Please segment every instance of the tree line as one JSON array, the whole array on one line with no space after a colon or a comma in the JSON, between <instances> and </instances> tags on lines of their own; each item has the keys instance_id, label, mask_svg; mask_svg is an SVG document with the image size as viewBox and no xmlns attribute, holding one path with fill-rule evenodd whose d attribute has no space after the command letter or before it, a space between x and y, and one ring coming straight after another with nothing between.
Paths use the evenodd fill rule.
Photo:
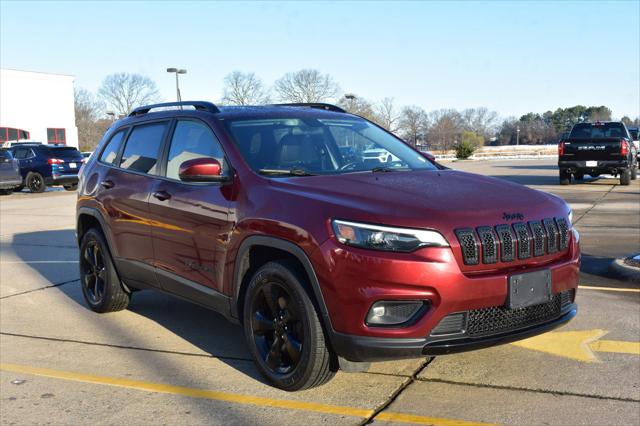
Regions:
<instances>
[{"instance_id":1,"label":"tree line","mask_svg":"<svg viewBox=\"0 0 640 426\"><path fill-rule=\"evenodd\" d=\"M462 145L473 147L484 145L542 144L555 143L576 123L582 121L611 120L611 110L605 106L576 106L538 113L531 112L519 117L501 118L497 112L481 107L460 110L452 109L440 109L428 112L416 105L397 106L392 96L375 101L354 93L344 92L331 76L314 69L303 69L298 71L287 73L268 87L254 72L233 71L224 78L221 99L222 105L261 105L280 102L291 103L334 103L346 110L370 120L401 137L410 144L436 151L458 148ZM81 148L85 150L93 150L113 119L125 116L136 106L162 101L155 82L149 78L138 74L118 73L107 76L95 95L82 88L76 88L75 100L76 120ZM628 125L639 125L639 118L632 119L626 116L621 119Z\"/></svg>"}]
</instances>

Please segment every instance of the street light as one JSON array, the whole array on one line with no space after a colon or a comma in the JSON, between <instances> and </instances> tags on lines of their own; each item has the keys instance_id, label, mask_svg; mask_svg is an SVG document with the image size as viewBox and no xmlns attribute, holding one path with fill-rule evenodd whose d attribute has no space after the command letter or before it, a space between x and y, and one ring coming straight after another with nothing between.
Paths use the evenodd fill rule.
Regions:
<instances>
[{"instance_id":1,"label":"street light","mask_svg":"<svg viewBox=\"0 0 640 426\"><path fill-rule=\"evenodd\" d=\"M172 68L167 68L166 72L171 73L175 73L176 85L177 101L181 103L181 95L179 87L179 80L178 75L181 74L186 74L188 70L184 69Z\"/></svg>"},{"instance_id":2,"label":"street light","mask_svg":"<svg viewBox=\"0 0 640 426\"><path fill-rule=\"evenodd\" d=\"M516 144L518 147L519 143L519 136L520 130L519 126L517 126L516 131L517 135Z\"/></svg>"}]
</instances>

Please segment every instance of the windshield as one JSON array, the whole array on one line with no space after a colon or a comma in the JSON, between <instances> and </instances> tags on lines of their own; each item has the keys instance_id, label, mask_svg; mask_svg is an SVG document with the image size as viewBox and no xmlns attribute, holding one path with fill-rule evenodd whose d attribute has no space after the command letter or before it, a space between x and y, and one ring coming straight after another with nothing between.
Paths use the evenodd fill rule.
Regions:
<instances>
[{"instance_id":1,"label":"windshield","mask_svg":"<svg viewBox=\"0 0 640 426\"><path fill-rule=\"evenodd\" d=\"M416 170L436 170L436 166L421 155L390 134L365 120L354 118L337 119L305 118L272 118L268 119L233 119L226 121L226 125L246 161L254 171L265 174L285 174L294 170L294 175L317 174L334 174L363 171Z\"/></svg>"}]
</instances>

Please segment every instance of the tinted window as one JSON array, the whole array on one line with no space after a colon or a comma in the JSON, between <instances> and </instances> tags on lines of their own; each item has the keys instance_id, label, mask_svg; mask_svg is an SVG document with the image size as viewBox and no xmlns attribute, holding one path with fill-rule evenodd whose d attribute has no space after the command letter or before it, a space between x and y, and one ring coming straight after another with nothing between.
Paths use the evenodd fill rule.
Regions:
<instances>
[{"instance_id":1,"label":"tinted window","mask_svg":"<svg viewBox=\"0 0 640 426\"><path fill-rule=\"evenodd\" d=\"M83 157L80 151L73 147L56 147L51 149L52 154L56 157L64 159L71 159L82 160Z\"/></svg>"},{"instance_id":2,"label":"tinted window","mask_svg":"<svg viewBox=\"0 0 640 426\"><path fill-rule=\"evenodd\" d=\"M124 137L126 134L126 130L121 130L112 136L102 152L99 161L112 165L113 165L115 161Z\"/></svg>"},{"instance_id":3,"label":"tinted window","mask_svg":"<svg viewBox=\"0 0 640 426\"><path fill-rule=\"evenodd\" d=\"M247 163L256 171L267 174L295 169L299 169L316 174L329 174L365 171L380 167L402 170L433 170L437 168L425 158L389 133L362 119L342 118L334 119L283 117L258 120L227 120L226 124Z\"/></svg>"},{"instance_id":4,"label":"tinted window","mask_svg":"<svg viewBox=\"0 0 640 426\"><path fill-rule=\"evenodd\" d=\"M20 147L22 148L16 148L14 152L14 157L19 160L29 158L34 156L30 148Z\"/></svg>"},{"instance_id":5,"label":"tinted window","mask_svg":"<svg viewBox=\"0 0 640 426\"><path fill-rule=\"evenodd\" d=\"M152 174L157 174L157 161L160 147L167 124L168 123L164 122L134 127L130 135L127 140L120 164L123 169Z\"/></svg>"},{"instance_id":6,"label":"tinted window","mask_svg":"<svg viewBox=\"0 0 640 426\"><path fill-rule=\"evenodd\" d=\"M18 140L18 130L13 128L9 128L8 131L8 140Z\"/></svg>"},{"instance_id":7,"label":"tinted window","mask_svg":"<svg viewBox=\"0 0 640 426\"><path fill-rule=\"evenodd\" d=\"M208 157L217 159L223 165L223 172L227 169L223 151L219 142L213 133L205 124L194 121L179 121L176 126L172 139L169 153L166 173L167 177L174 179L180 179L178 174L180 165L185 161L196 158Z\"/></svg>"},{"instance_id":8,"label":"tinted window","mask_svg":"<svg viewBox=\"0 0 640 426\"><path fill-rule=\"evenodd\" d=\"M628 137L622 123L579 123L574 126L570 134L570 138L588 139L599 138L619 138Z\"/></svg>"}]
</instances>

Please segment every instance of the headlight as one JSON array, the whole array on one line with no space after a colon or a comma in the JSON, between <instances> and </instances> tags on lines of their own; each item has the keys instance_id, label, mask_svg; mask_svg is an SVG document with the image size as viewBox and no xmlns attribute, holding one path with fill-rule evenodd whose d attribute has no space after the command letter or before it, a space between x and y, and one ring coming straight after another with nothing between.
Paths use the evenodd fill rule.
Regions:
<instances>
[{"instance_id":1,"label":"headlight","mask_svg":"<svg viewBox=\"0 0 640 426\"><path fill-rule=\"evenodd\" d=\"M333 229L339 242L348 245L362 248L386 251L405 252L411 252L419 248L426 247L448 247L449 245L445 238L438 231L390 227L351 222L339 220L332 220Z\"/></svg>"}]
</instances>

